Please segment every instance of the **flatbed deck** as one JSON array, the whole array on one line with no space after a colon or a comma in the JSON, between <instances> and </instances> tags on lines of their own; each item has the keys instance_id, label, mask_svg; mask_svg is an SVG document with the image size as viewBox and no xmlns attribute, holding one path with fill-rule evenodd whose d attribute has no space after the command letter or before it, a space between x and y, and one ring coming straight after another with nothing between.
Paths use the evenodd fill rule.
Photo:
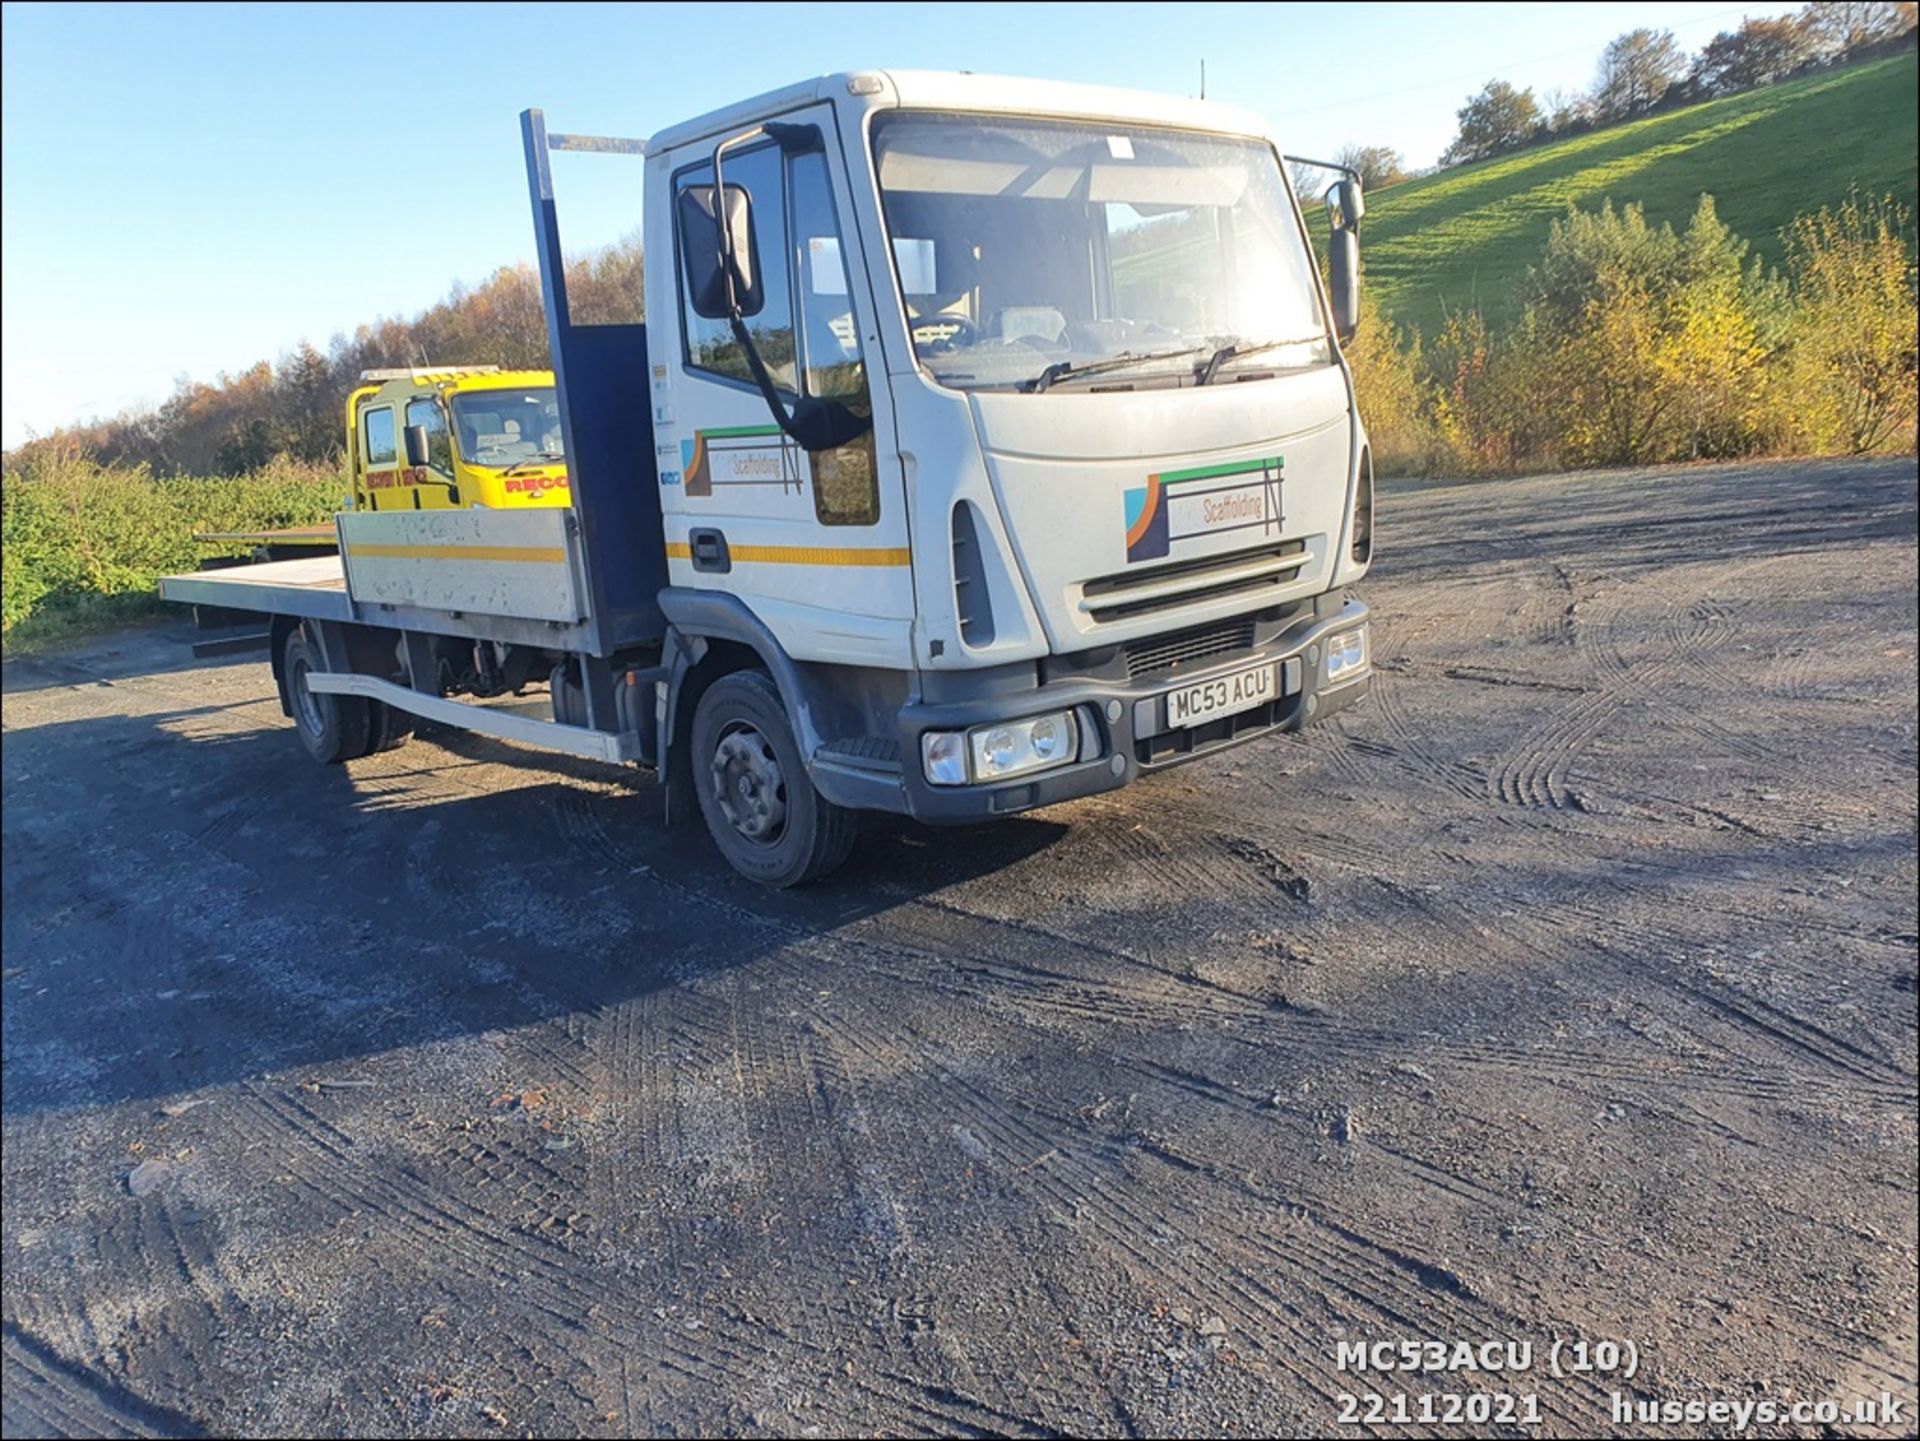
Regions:
<instances>
[{"instance_id":1,"label":"flatbed deck","mask_svg":"<svg viewBox=\"0 0 1920 1441\"><path fill-rule=\"evenodd\" d=\"M337 553L290 560L267 562L161 577L158 590L163 599L196 605L348 622L354 618L354 607L347 591L342 559Z\"/></svg>"},{"instance_id":2,"label":"flatbed deck","mask_svg":"<svg viewBox=\"0 0 1920 1441\"><path fill-rule=\"evenodd\" d=\"M332 523L267 530L248 531L195 532L192 537L196 542L208 544L249 544L274 547L333 547L337 545L337 529Z\"/></svg>"}]
</instances>

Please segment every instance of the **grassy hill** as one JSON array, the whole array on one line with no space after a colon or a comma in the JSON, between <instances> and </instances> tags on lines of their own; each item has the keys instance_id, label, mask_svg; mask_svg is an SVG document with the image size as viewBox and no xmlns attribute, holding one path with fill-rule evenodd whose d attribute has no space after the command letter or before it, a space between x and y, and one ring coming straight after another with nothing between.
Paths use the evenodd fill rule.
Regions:
<instances>
[{"instance_id":1,"label":"grassy hill","mask_svg":"<svg viewBox=\"0 0 1920 1441\"><path fill-rule=\"evenodd\" d=\"M1478 305L1492 321L1512 315L1527 268L1537 258L1550 224L1572 203L1591 210L1605 200L1641 203L1651 221L1683 224L1703 191L1713 193L1721 219L1771 262L1780 259L1780 229L1797 213L1842 200L1852 184L1871 197L1888 192L1911 210L1916 202L1916 55L1909 53L1866 65L1754 91L1413 181L1370 194L1365 251L1368 282L1393 318L1432 334L1446 309Z\"/></svg>"}]
</instances>

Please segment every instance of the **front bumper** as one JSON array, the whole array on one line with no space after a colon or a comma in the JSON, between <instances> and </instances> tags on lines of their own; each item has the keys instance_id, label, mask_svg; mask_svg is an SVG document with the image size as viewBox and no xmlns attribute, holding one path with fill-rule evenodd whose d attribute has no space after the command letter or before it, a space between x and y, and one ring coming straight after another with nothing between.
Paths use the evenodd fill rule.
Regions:
<instances>
[{"instance_id":1,"label":"front bumper","mask_svg":"<svg viewBox=\"0 0 1920 1441\"><path fill-rule=\"evenodd\" d=\"M1331 595L1260 645L1181 670L1125 679L1114 676L1067 676L1044 683L992 688L993 693L936 703L917 701L899 709L895 744L887 747L899 764L884 771L818 758L810 769L817 788L830 801L853 808L903 812L929 824L976 822L1116 789L1145 772L1162 769L1273 733L1297 730L1355 704L1371 690L1371 663L1356 676L1330 686L1326 679L1326 641L1369 624L1364 603ZM991 783L935 787L924 778L920 737L927 731L958 731L1070 708L1079 718L1086 758L1044 773ZM1275 699L1250 710L1185 728L1167 725L1168 693L1263 663L1276 664L1280 681Z\"/></svg>"}]
</instances>

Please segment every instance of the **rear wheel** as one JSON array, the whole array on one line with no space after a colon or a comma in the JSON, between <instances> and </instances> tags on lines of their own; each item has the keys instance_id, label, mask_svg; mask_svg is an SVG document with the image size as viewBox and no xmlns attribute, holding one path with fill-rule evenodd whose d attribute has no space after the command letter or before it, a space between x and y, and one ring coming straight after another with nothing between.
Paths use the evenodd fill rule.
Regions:
<instances>
[{"instance_id":1,"label":"rear wheel","mask_svg":"<svg viewBox=\"0 0 1920 1441\"><path fill-rule=\"evenodd\" d=\"M690 749L691 780L710 834L730 865L748 878L775 888L791 887L825 876L845 861L857 836L858 814L830 803L813 788L777 689L769 676L759 671L741 671L723 677L707 688L694 712Z\"/></svg>"},{"instance_id":2,"label":"rear wheel","mask_svg":"<svg viewBox=\"0 0 1920 1441\"><path fill-rule=\"evenodd\" d=\"M321 669L302 629L296 626L287 636L283 652L283 672L292 719L302 745L313 758L324 763L336 763L367 755L373 737L371 703L363 698L314 692L308 684L309 676Z\"/></svg>"},{"instance_id":3,"label":"rear wheel","mask_svg":"<svg viewBox=\"0 0 1920 1441\"><path fill-rule=\"evenodd\" d=\"M367 754L376 754L394 750L408 743L414 736L417 720L413 714L377 701L369 701L370 719L370 736Z\"/></svg>"}]
</instances>

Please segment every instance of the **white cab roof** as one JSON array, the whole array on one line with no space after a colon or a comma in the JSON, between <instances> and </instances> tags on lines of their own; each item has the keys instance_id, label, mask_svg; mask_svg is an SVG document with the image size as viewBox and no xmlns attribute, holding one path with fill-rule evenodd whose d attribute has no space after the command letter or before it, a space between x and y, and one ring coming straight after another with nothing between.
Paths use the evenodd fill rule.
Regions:
<instances>
[{"instance_id":1,"label":"white cab roof","mask_svg":"<svg viewBox=\"0 0 1920 1441\"><path fill-rule=\"evenodd\" d=\"M1177 96L1056 81L932 71L863 71L832 74L771 91L663 130L647 141L649 154L750 126L762 119L812 103L829 101L858 110L905 108L966 111L1125 122L1270 138L1270 128L1264 117L1243 108Z\"/></svg>"}]
</instances>

